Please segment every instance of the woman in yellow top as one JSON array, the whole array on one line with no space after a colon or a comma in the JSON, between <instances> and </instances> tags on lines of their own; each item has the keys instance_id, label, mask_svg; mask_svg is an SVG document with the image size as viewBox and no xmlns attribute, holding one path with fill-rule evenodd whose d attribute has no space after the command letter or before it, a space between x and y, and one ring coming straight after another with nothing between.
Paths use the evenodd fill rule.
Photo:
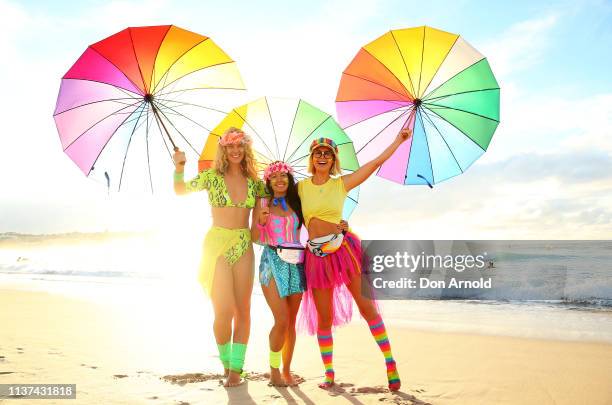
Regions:
<instances>
[{"instance_id":1,"label":"woman in yellow top","mask_svg":"<svg viewBox=\"0 0 612 405\"><path fill-rule=\"evenodd\" d=\"M254 277L254 257L249 226L249 215L258 198L265 195L265 186L257 177L250 138L241 130L231 126L220 139L213 168L201 172L192 180L185 182L184 177L185 154L177 150L174 155L175 168L174 189L176 194L181 195L191 192L207 190L212 213L213 225L205 237L199 275L199 281L212 302L215 316L213 327L221 361L224 367L226 378L225 387L237 386L241 381L241 376L250 330L250 302ZM234 328L232 335L232 320Z\"/></svg>"},{"instance_id":2,"label":"woman in yellow top","mask_svg":"<svg viewBox=\"0 0 612 405\"><path fill-rule=\"evenodd\" d=\"M395 152L400 145L412 135L411 129L403 129L392 143L375 159L360 167L357 171L343 176L331 177L341 174L337 146L334 141L328 138L316 138L310 146L309 171L313 176L298 182L298 193L301 199L303 216L308 230L309 240L307 246L304 266L307 288L303 298L301 323L312 333L316 331L320 350L325 369L325 381L318 386L329 389L334 383L332 326L344 324L350 321L352 304L353 299L368 325L385 358L389 390L396 391L400 389L401 384L383 321L374 302L361 293L361 242L353 232L337 233L337 224L341 218L345 198L350 190L360 185Z\"/></svg>"}]
</instances>

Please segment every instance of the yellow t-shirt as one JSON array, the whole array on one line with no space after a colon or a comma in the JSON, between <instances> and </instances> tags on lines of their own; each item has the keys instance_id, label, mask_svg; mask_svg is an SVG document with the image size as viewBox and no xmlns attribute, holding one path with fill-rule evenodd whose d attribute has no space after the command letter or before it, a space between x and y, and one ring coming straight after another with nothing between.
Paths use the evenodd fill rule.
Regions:
<instances>
[{"instance_id":1,"label":"yellow t-shirt","mask_svg":"<svg viewBox=\"0 0 612 405\"><path fill-rule=\"evenodd\" d=\"M316 185L312 183L312 178L304 179L298 182L298 193L301 200L302 210L306 226L307 226L312 218L315 217L328 222L335 223L339 223L342 219L343 206L347 195L348 194L341 176L336 178L331 178L325 183L321 185Z\"/></svg>"}]
</instances>

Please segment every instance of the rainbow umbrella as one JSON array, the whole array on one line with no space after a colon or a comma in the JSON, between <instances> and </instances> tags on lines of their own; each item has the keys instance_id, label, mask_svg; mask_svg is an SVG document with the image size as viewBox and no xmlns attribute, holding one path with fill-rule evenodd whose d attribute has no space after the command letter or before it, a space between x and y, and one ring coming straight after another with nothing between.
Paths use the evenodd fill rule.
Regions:
<instances>
[{"instance_id":1,"label":"rainbow umbrella","mask_svg":"<svg viewBox=\"0 0 612 405\"><path fill-rule=\"evenodd\" d=\"M207 133L236 102L236 95L245 88L234 61L209 38L171 25L127 28L97 43L90 45L62 78L54 116L63 150L86 176L102 181L111 189L118 191L125 188L147 191L169 189L167 178L173 169L172 152L176 146L194 156L198 156L205 139L202 133Z\"/></svg>"},{"instance_id":2,"label":"rainbow umbrella","mask_svg":"<svg viewBox=\"0 0 612 405\"><path fill-rule=\"evenodd\" d=\"M362 47L343 73L337 94L336 105L339 122L353 140L360 160L369 160L385 148L403 127L411 127L414 136L402 145L377 173L380 177L402 184L432 185L462 173L487 150L499 122L499 86L485 57L458 35L424 26L391 31Z\"/></svg>"},{"instance_id":3,"label":"rainbow umbrella","mask_svg":"<svg viewBox=\"0 0 612 405\"><path fill-rule=\"evenodd\" d=\"M359 166L352 142L331 116L308 103L300 99L263 97L233 109L209 134L199 160L199 171L211 166L217 150L219 139L227 128L232 126L243 130L253 138L253 148L259 171L263 175L263 170L269 163L279 160L287 162L293 166L297 180L310 176L307 172L310 144L315 138L325 137L333 139L338 144L339 156L343 173L349 173L356 170ZM356 207L360 190L356 188L350 191L344 206L343 217L347 219Z\"/></svg>"}]
</instances>

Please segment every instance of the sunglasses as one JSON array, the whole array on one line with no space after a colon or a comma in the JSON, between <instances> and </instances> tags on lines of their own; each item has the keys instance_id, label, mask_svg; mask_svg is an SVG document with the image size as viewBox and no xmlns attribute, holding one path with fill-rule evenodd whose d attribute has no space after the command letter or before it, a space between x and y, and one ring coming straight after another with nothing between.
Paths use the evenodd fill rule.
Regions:
<instances>
[{"instance_id":1,"label":"sunglasses","mask_svg":"<svg viewBox=\"0 0 612 405\"><path fill-rule=\"evenodd\" d=\"M323 151L317 150L313 152L313 156L316 158L319 158L323 157L327 159L329 159L333 157L334 155L332 151L328 150Z\"/></svg>"}]
</instances>

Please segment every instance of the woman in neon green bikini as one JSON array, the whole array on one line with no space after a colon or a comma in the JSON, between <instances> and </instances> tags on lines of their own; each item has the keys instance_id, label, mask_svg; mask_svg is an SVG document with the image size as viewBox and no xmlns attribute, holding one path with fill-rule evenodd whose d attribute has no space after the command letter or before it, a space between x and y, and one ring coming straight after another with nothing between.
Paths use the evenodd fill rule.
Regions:
<instances>
[{"instance_id":1,"label":"woman in neon green bikini","mask_svg":"<svg viewBox=\"0 0 612 405\"><path fill-rule=\"evenodd\" d=\"M212 213L213 225L205 237L199 275L199 281L212 302L215 316L213 329L226 376L225 387L240 385L244 359L250 331L250 302L254 276L254 257L249 226L249 215L258 198L265 196L265 185L257 177L250 138L241 130L231 126L220 139L213 168L202 171L192 180L185 182L184 177L185 154L177 150L174 155L175 168L174 181L175 194L181 195L191 192L207 190ZM235 328L232 335L232 320Z\"/></svg>"}]
</instances>

